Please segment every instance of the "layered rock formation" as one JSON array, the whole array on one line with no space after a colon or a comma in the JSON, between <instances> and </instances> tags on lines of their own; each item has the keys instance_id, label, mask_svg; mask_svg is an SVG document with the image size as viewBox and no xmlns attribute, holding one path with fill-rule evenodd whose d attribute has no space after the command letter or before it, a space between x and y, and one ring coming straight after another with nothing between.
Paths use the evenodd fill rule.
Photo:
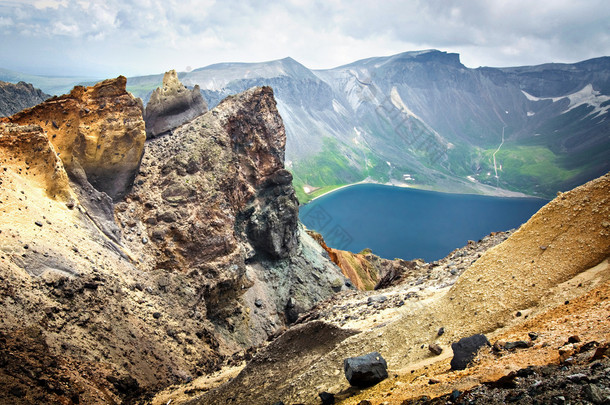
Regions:
<instances>
[{"instance_id":1,"label":"layered rock formation","mask_svg":"<svg viewBox=\"0 0 610 405\"><path fill-rule=\"evenodd\" d=\"M50 97L50 96L39 89L34 88L32 84L26 83L22 81L16 84L0 81L0 117L12 115L22 110L41 103Z\"/></svg>"},{"instance_id":2,"label":"layered rock formation","mask_svg":"<svg viewBox=\"0 0 610 405\"><path fill-rule=\"evenodd\" d=\"M125 90L126 78L122 76L101 82L92 87L77 86L67 95L54 98L3 120L23 125L30 124L40 125L50 140L68 172L72 177L88 181L96 189L107 194L115 200L121 199L129 190L137 173L144 146L145 134L141 100L135 98Z\"/></svg>"},{"instance_id":3,"label":"layered rock formation","mask_svg":"<svg viewBox=\"0 0 610 405\"><path fill-rule=\"evenodd\" d=\"M196 84L192 90L187 89L179 80L175 70L171 70L166 72L163 78L162 86L153 91L147 104L144 116L146 124L146 133L149 138L163 134L175 128L188 122L207 111L207 106L201 94L199 86Z\"/></svg>"},{"instance_id":4,"label":"layered rock formation","mask_svg":"<svg viewBox=\"0 0 610 405\"><path fill-rule=\"evenodd\" d=\"M285 132L270 88L258 88L228 99L217 108L168 135L150 140L140 167L139 163L144 134L140 103L124 92L123 77L80 89L5 120L19 122L40 122L22 127L11 122L0 124L0 183L0 403L128 403L155 390L213 372L229 356L262 343L316 303L345 288L345 279L320 246L297 224L298 207L288 172L283 167ZM134 170L138 172L133 189L116 207L117 235L109 231L99 219L113 205L102 190L121 190L119 196L132 186L127 180ZM108 174L119 167L127 169L118 172L122 189L97 173L106 167ZM103 161L112 148L125 160Z\"/></svg>"}]
</instances>

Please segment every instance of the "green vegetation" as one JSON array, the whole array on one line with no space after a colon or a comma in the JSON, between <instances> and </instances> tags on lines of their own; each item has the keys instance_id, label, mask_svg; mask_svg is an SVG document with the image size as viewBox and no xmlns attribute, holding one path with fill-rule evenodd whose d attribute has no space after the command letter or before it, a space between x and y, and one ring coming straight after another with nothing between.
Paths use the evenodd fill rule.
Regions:
<instances>
[{"instance_id":1,"label":"green vegetation","mask_svg":"<svg viewBox=\"0 0 610 405\"><path fill-rule=\"evenodd\" d=\"M365 178L362 172L348 159L347 154L342 152L337 140L330 138L324 138L322 151L316 155L298 162L292 169L292 173L294 178L293 183L300 203L306 203L317 196L346 184L357 182ZM302 187L308 185L321 188L310 194L306 194Z\"/></svg>"},{"instance_id":2,"label":"green vegetation","mask_svg":"<svg viewBox=\"0 0 610 405\"><path fill-rule=\"evenodd\" d=\"M548 147L537 145L525 145L505 144L496 155L499 179L498 186L539 196L552 197L560 187L561 184L579 174L580 170L568 170L562 164L562 158L554 153ZM479 177L479 181L494 185L496 180L493 164L493 155L495 148L483 151L481 165L482 173Z\"/></svg>"}]
</instances>

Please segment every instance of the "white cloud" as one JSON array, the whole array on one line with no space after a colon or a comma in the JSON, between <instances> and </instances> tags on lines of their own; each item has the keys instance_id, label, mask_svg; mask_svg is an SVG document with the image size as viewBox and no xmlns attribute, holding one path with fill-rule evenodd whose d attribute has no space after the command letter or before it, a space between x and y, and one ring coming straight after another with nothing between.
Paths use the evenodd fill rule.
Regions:
<instances>
[{"instance_id":1,"label":"white cloud","mask_svg":"<svg viewBox=\"0 0 610 405\"><path fill-rule=\"evenodd\" d=\"M465 64L471 67L535 64L552 61L569 62L610 54L610 11L605 0L585 0L577 2L562 0L535 2L528 0L443 0L413 1L391 0L372 2L368 0L293 0L282 2L216 0L0 0L1 53L9 60L30 60L31 56L23 54L17 44L31 38L28 49L35 53L43 50L59 59L65 54L77 69L113 69L111 73L138 74L153 73L189 65L195 67L226 61L262 61L290 56L311 68L329 68L361 58L412 50L434 48L460 53ZM65 42L67 37L72 38L68 50Z\"/></svg>"},{"instance_id":2,"label":"white cloud","mask_svg":"<svg viewBox=\"0 0 610 405\"><path fill-rule=\"evenodd\" d=\"M43 10L49 8L57 9L61 6L66 7L69 1L65 0L37 0L33 2L34 7L38 9Z\"/></svg>"},{"instance_id":3,"label":"white cloud","mask_svg":"<svg viewBox=\"0 0 610 405\"><path fill-rule=\"evenodd\" d=\"M14 25L14 24L13 20L9 17L10 18L0 16L0 28L5 27L9 27Z\"/></svg>"}]
</instances>

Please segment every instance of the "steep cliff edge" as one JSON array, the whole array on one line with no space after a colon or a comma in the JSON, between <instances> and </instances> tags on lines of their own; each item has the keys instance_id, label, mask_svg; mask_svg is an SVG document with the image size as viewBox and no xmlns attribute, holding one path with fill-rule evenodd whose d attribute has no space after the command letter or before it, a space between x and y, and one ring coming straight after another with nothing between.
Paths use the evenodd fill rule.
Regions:
<instances>
[{"instance_id":1,"label":"steep cliff edge","mask_svg":"<svg viewBox=\"0 0 610 405\"><path fill-rule=\"evenodd\" d=\"M23 125L32 124L41 126L60 157L67 171L72 177L83 178L83 171L88 182L99 191L104 192L115 200L121 199L128 191L137 172L142 154L145 140L144 122L142 118L142 103L125 90L126 78L122 76L115 79L106 80L91 87L76 86L69 94L53 98L2 120Z\"/></svg>"},{"instance_id":2,"label":"steep cliff edge","mask_svg":"<svg viewBox=\"0 0 610 405\"><path fill-rule=\"evenodd\" d=\"M36 105L48 99L51 96L38 89L34 88L32 84L26 83L22 81L17 84L0 81L0 117L12 115L22 110Z\"/></svg>"},{"instance_id":3,"label":"steep cliff edge","mask_svg":"<svg viewBox=\"0 0 610 405\"><path fill-rule=\"evenodd\" d=\"M170 70L164 74L162 86L153 91L144 113L144 119L146 123L146 133L148 138L158 136L188 122L207 111L207 106L201 94L199 86L196 84L192 90L188 90L179 80L175 70Z\"/></svg>"},{"instance_id":4,"label":"steep cliff edge","mask_svg":"<svg viewBox=\"0 0 610 405\"><path fill-rule=\"evenodd\" d=\"M192 280L198 295L192 306L193 311L212 320L218 327L230 347L244 347L259 344L315 303L330 296L334 291L344 288L345 280L338 269L324 255L324 251L298 227L298 206L289 172L284 169L285 132L270 88L256 88L226 99L216 108L165 136L152 139L148 142L134 189L117 208L117 220L123 228L126 243L147 270L184 274Z\"/></svg>"}]
</instances>

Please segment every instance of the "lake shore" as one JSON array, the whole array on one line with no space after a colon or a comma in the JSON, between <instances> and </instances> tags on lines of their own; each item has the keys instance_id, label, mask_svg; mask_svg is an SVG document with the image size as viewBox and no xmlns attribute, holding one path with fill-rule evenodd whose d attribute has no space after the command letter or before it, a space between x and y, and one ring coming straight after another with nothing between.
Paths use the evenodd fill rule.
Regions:
<instances>
[{"instance_id":1,"label":"lake shore","mask_svg":"<svg viewBox=\"0 0 610 405\"><path fill-rule=\"evenodd\" d=\"M383 183L369 179L366 179L359 182L346 184L327 191L313 198L304 204L303 205L307 204L315 200L345 188L365 184L375 184L394 187L407 188L451 194L464 194L481 195L495 197L522 198L531 198L535 199L548 200L548 199L494 187L479 183L468 185L474 188L474 190L458 190L454 191L440 190L438 188L415 184L410 184L396 181Z\"/></svg>"}]
</instances>

